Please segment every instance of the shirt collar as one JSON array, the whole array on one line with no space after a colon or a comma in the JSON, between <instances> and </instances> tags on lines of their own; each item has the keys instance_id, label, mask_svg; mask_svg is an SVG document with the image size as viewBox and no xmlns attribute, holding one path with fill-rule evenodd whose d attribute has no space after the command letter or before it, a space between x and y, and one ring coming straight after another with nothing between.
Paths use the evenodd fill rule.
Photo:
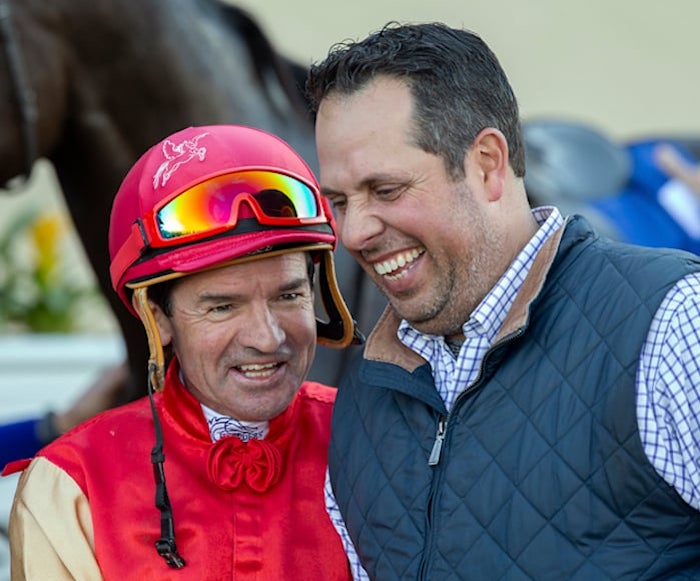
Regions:
<instances>
[{"instance_id":1,"label":"shirt collar","mask_svg":"<svg viewBox=\"0 0 700 581\"><path fill-rule=\"evenodd\" d=\"M201 404L202 409L209 428L212 439L214 442L225 436L236 436L244 442L254 439L264 439L269 430L269 421L264 421L254 422L237 420L228 416L218 413L205 405Z\"/></svg>"},{"instance_id":2,"label":"shirt collar","mask_svg":"<svg viewBox=\"0 0 700 581\"><path fill-rule=\"evenodd\" d=\"M242 421L219 413L200 402L201 407L213 442L217 441L224 436L236 436L244 442L254 439L264 439L269 430L269 421L264 421L256 422ZM185 385L184 378L181 367L178 371L178 376L182 385Z\"/></svg>"},{"instance_id":3,"label":"shirt collar","mask_svg":"<svg viewBox=\"0 0 700 581\"><path fill-rule=\"evenodd\" d=\"M474 334L485 335L490 342L497 334L534 261L535 257L547 239L563 225L564 219L557 208L550 206L542 206L531 210L533 216L540 226L537 231L511 264L499 280L470 315L462 327L465 337ZM444 337L421 333L410 325L406 320L402 320L397 331L397 336L402 343L425 357L428 353L432 352L434 343L444 343ZM419 347L422 343L428 349L424 350ZM433 344L429 348L427 343Z\"/></svg>"}]
</instances>

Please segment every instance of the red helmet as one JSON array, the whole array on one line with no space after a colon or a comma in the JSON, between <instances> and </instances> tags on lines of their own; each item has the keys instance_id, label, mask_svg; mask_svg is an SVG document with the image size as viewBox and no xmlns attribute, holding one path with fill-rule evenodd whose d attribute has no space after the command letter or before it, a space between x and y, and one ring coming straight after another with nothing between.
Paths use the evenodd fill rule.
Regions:
<instances>
[{"instance_id":1,"label":"red helmet","mask_svg":"<svg viewBox=\"0 0 700 581\"><path fill-rule=\"evenodd\" d=\"M109 243L112 285L128 307L132 308L126 288L127 284L192 272L224 263L271 246L317 244L332 249L335 245L334 222L326 201L320 196L317 181L305 161L286 143L277 137L260 130L242 126L220 125L187 128L168 137L148 150L128 173L115 197L110 218ZM315 215L304 224L301 219L292 225L270 223L254 228L238 228L220 220L221 216L214 216L212 225L203 220L204 230L197 235L166 237L148 235L159 231L154 222L163 220L153 212L198 185L224 175L239 175L245 172L269 173L288 177L298 190L305 189L316 199ZM201 208L185 207L186 213L201 212ZM203 204L201 197L190 205ZM247 217L252 217L248 207Z\"/></svg>"},{"instance_id":2,"label":"red helmet","mask_svg":"<svg viewBox=\"0 0 700 581\"><path fill-rule=\"evenodd\" d=\"M337 287L332 256L336 241L334 221L327 200L320 195L318 183L305 161L284 140L258 129L230 124L188 128L173 134L148 150L128 172L115 197L110 218L109 241L111 283L129 310L136 314L131 299L131 290L144 288L162 281L242 260L293 251L310 250L321 263L319 285L324 306L331 320L327 323L319 322L318 342L332 346L347 346L354 337L354 325ZM151 315L140 312L142 320ZM144 321L148 333L150 324Z\"/></svg>"}]
</instances>

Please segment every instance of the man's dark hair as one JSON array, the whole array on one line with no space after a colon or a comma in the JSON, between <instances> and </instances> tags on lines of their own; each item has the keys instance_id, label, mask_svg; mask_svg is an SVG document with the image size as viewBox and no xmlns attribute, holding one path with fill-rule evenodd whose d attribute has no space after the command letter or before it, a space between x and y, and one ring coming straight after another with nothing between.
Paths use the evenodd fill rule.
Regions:
<instances>
[{"instance_id":1,"label":"man's dark hair","mask_svg":"<svg viewBox=\"0 0 700 581\"><path fill-rule=\"evenodd\" d=\"M456 179L464 176L464 157L479 132L487 127L498 128L505 136L508 144L511 168L521 178L525 172L524 150L517 101L504 71L495 55L481 38L470 31L451 28L441 23L403 25L393 22L359 42L345 42L334 45L325 59L311 67L306 86L307 99L315 117L322 100L332 94L351 95L379 76L399 79L408 85L414 101L415 142L418 147L443 158L449 174Z\"/></svg>"}]
</instances>

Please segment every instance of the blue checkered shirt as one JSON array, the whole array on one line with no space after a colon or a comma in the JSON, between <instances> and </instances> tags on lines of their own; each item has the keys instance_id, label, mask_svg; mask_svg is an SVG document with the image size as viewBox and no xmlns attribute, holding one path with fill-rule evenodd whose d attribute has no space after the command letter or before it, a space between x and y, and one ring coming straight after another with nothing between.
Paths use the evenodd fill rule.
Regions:
<instances>
[{"instance_id":1,"label":"blue checkered shirt","mask_svg":"<svg viewBox=\"0 0 700 581\"><path fill-rule=\"evenodd\" d=\"M683 278L669 291L654 317L640 355L637 377L637 415L640 434L646 455L659 474L674 488L689 505L700 510L700 273ZM547 239L563 225L564 219L556 208L542 207L531 210L540 228L497 283L463 325L464 341L456 359L443 336L422 334L404 321L399 324L398 337L408 347L430 363L437 389L449 411L458 394L477 379L482 360L497 334L539 251ZM355 580L368 579L349 538L327 477L325 491L328 512L343 540Z\"/></svg>"}]
</instances>

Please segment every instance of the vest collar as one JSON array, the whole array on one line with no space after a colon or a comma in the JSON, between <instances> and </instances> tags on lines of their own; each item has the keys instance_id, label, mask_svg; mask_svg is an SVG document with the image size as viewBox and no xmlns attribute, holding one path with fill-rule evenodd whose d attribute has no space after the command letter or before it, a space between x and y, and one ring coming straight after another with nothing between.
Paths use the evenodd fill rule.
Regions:
<instances>
[{"instance_id":1,"label":"vest collar","mask_svg":"<svg viewBox=\"0 0 700 581\"><path fill-rule=\"evenodd\" d=\"M569 222L568 217L563 226L547 239L535 258L532 266L495 340L498 341L526 325L529 314L530 306L540 292L559 249L563 234ZM390 305L388 305L367 339L364 355L364 359L398 365L412 373L417 368L427 363L426 360L400 342L397 336L400 319Z\"/></svg>"}]
</instances>

